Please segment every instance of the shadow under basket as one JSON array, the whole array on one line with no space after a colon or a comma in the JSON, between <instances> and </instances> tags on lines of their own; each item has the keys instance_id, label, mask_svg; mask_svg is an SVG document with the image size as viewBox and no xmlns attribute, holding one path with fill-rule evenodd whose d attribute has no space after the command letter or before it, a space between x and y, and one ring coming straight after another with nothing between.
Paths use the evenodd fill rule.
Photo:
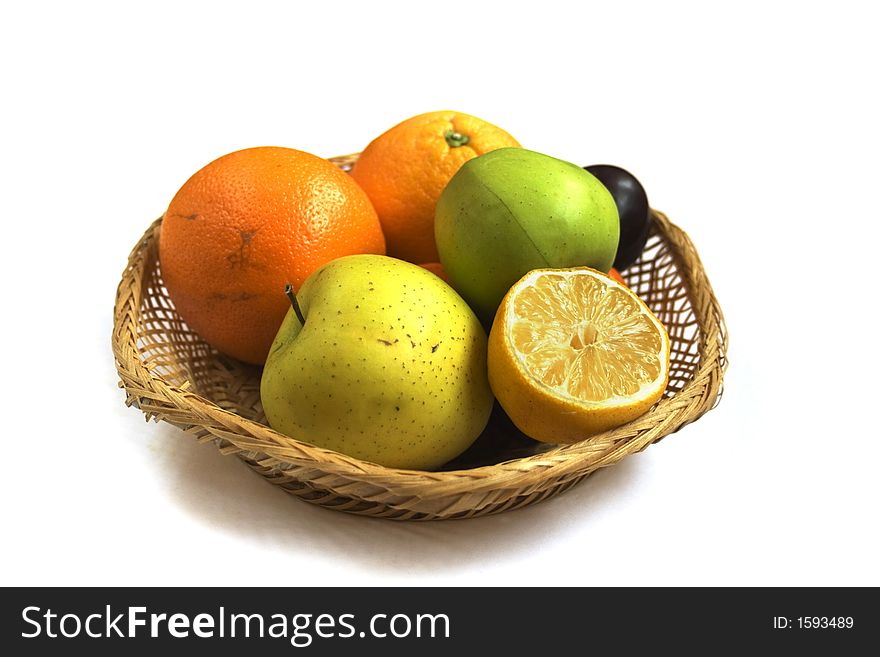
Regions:
<instances>
[{"instance_id":1,"label":"shadow under basket","mask_svg":"<svg viewBox=\"0 0 880 657\"><path fill-rule=\"evenodd\" d=\"M661 213L653 210L652 232L640 259L623 274L630 288L644 300L668 330L671 344L670 378L665 395L648 413L625 425L574 444L561 446L536 443L519 432L496 403L488 427L469 450L439 471L426 472L388 468L307 444L276 432L266 424L259 393L261 369L221 355L205 343L179 318L163 284L157 258L161 218L151 225L131 253L116 296L112 345L127 404L141 409L148 419L164 420L186 431L200 442L214 442L222 455L236 455L268 481L300 499L339 511L398 520L419 520L468 518L516 509L558 495L599 468L610 466L696 420L719 401L726 362L727 335L721 311L694 246L686 234ZM351 157L332 160L347 170Z\"/></svg>"}]
</instances>

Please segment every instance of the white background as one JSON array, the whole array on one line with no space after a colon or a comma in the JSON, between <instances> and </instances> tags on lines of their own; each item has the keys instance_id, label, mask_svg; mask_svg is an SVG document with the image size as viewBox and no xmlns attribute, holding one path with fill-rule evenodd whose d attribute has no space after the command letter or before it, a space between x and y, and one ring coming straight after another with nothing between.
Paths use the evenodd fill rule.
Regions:
<instances>
[{"instance_id":1,"label":"white background","mask_svg":"<svg viewBox=\"0 0 880 657\"><path fill-rule=\"evenodd\" d=\"M879 585L877 511L880 452L875 245L878 238L878 45L867 3L737 3L725 12L703 3L614 3L336 2L313 3L22 3L0 15L2 234L2 535L0 584L581 585ZM730 325L730 363L722 405L679 433L547 502L500 516L454 523L398 524L348 516L303 504L262 481L241 463L123 405L110 349L113 296L129 250L192 172L225 152L256 145L283 145L327 156L359 151L375 136L412 114L449 108L480 116L507 129L529 148L582 164L617 163L639 175L653 204L689 233L698 248Z\"/></svg>"}]
</instances>

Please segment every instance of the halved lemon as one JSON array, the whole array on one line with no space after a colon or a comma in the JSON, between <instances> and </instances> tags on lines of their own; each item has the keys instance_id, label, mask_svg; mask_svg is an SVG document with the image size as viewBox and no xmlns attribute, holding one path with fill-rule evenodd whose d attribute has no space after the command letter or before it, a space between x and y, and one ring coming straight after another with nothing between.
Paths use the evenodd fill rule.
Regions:
<instances>
[{"instance_id":1,"label":"halved lemon","mask_svg":"<svg viewBox=\"0 0 880 657\"><path fill-rule=\"evenodd\" d=\"M533 439L555 443L571 443L627 423L648 411L661 397L668 383L670 350L669 338L664 326L636 294L608 276L589 268L532 270L509 290L498 310L490 333L488 352L489 381L496 398L518 428Z\"/></svg>"}]
</instances>

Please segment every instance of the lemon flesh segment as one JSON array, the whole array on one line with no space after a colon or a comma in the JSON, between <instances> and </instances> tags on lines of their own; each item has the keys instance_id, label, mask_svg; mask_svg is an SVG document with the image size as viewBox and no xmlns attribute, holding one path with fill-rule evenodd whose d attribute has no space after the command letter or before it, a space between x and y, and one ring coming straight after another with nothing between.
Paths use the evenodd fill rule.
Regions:
<instances>
[{"instance_id":1,"label":"lemon flesh segment","mask_svg":"<svg viewBox=\"0 0 880 657\"><path fill-rule=\"evenodd\" d=\"M666 380L666 336L662 325L632 293L599 273L575 272L536 273L530 284L521 287L513 300L508 335L520 365L532 378L555 394L585 404L627 403L640 399L652 393Z\"/></svg>"}]
</instances>

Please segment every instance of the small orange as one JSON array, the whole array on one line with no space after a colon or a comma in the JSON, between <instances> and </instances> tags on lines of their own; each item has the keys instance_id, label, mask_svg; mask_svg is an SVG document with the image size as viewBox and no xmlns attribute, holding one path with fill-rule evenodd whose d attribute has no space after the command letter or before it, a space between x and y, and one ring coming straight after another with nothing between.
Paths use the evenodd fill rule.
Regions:
<instances>
[{"instance_id":1,"label":"small orange","mask_svg":"<svg viewBox=\"0 0 880 657\"><path fill-rule=\"evenodd\" d=\"M439 258L434 239L434 210L441 192L452 177L466 161L493 150L504 147L520 147L519 143L505 131L476 117L453 111L438 111L415 116L400 123L372 141L361 154L352 171L352 176L366 192L378 213L387 242L389 255L415 263L436 262Z\"/></svg>"},{"instance_id":2,"label":"small orange","mask_svg":"<svg viewBox=\"0 0 880 657\"><path fill-rule=\"evenodd\" d=\"M625 280L618 270L612 267L608 273L609 276L616 281L625 286L627 285Z\"/></svg>"},{"instance_id":3,"label":"small orange","mask_svg":"<svg viewBox=\"0 0 880 657\"><path fill-rule=\"evenodd\" d=\"M222 352L249 363L263 364L279 327L290 305L284 291L286 282L298 289L312 271L339 256L362 253L385 254L385 244L378 218L367 196L346 174L325 159L297 150L278 147L257 147L230 153L208 164L189 179L173 198L162 222L159 247L161 271L166 288L180 316L201 338Z\"/></svg>"},{"instance_id":4,"label":"small orange","mask_svg":"<svg viewBox=\"0 0 880 657\"><path fill-rule=\"evenodd\" d=\"M442 264L438 262L432 262L428 263L423 263L419 266L433 273L440 278L449 285L449 280L445 270Z\"/></svg>"}]
</instances>

